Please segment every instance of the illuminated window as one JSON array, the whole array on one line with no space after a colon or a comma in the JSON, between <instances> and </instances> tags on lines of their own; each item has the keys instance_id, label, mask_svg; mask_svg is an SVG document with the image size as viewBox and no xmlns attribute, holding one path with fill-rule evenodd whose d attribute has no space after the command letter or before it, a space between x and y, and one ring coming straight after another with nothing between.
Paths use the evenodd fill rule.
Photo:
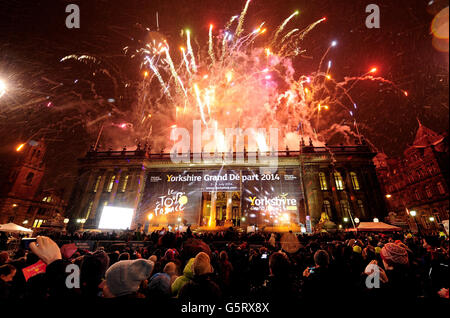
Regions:
<instances>
[{"instance_id":1,"label":"illuminated window","mask_svg":"<svg viewBox=\"0 0 450 318\"><path fill-rule=\"evenodd\" d=\"M129 175L126 175L123 179L120 191L123 192L125 192L126 191L129 178Z\"/></svg>"},{"instance_id":2,"label":"illuminated window","mask_svg":"<svg viewBox=\"0 0 450 318\"><path fill-rule=\"evenodd\" d=\"M343 217L345 217L349 216L351 211L350 210L350 206L348 201L346 200L341 200L340 202L341 208L341 212Z\"/></svg>"},{"instance_id":3,"label":"illuminated window","mask_svg":"<svg viewBox=\"0 0 450 318\"><path fill-rule=\"evenodd\" d=\"M42 219L36 219L33 224L33 228L38 228L42 225L43 221Z\"/></svg>"},{"instance_id":4,"label":"illuminated window","mask_svg":"<svg viewBox=\"0 0 450 318\"><path fill-rule=\"evenodd\" d=\"M337 191L338 190L344 190L344 184L343 179L340 173L336 171L335 173L334 171L334 177Z\"/></svg>"},{"instance_id":5,"label":"illuminated window","mask_svg":"<svg viewBox=\"0 0 450 318\"><path fill-rule=\"evenodd\" d=\"M442 183L443 182L438 182L437 184L437 188L439 192L442 196L443 193L444 195L445 193L446 192L444 187Z\"/></svg>"},{"instance_id":6,"label":"illuminated window","mask_svg":"<svg viewBox=\"0 0 450 318\"><path fill-rule=\"evenodd\" d=\"M107 192L111 192L113 188L115 180L116 180L116 176L114 174L111 178L107 188Z\"/></svg>"},{"instance_id":7,"label":"illuminated window","mask_svg":"<svg viewBox=\"0 0 450 318\"><path fill-rule=\"evenodd\" d=\"M362 200L358 200L357 203L360 214L360 216L365 216L365 212L364 205Z\"/></svg>"},{"instance_id":8,"label":"illuminated window","mask_svg":"<svg viewBox=\"0 0 450 318\"><path fill-rule=\"evenodd\" d=\"M356 173L355 172L351 172L350 174L353 187L354 190L360 190L360 187L358 178Z\"/></svg>"},{"instance_id":9,"label":"illuminated window","mask_svg":"<svg viewBox=\"0 0 450 318\"><path fill-rule=\"evenodd\" d=\"M332 214L331 208L331 204L330 201L326 200L324 200L323 203L323 212L324 212L329 216L333 215Z\"/></svg>"},{"instance_id":10,"label":"illuminated window","mask_svg":"<svg viewBox=\"0 0 450 318\"><path fill-rule=\"evenodd\" d=\"M101 176L98 176L95 183L94 182L93 192L96 193L98 189L101 179Z\"/></svg>"},{"instance_id":11,"label":"illuminated window","mask_svg":"<svg viewBox=\"0 0 450 318\"><path fill-rule=\"evenodd\" d=\"M321 190L328 190L326 178L326 176L324 172L319 172L319 178L320 186Z\"/></svg>"}]
</instances>

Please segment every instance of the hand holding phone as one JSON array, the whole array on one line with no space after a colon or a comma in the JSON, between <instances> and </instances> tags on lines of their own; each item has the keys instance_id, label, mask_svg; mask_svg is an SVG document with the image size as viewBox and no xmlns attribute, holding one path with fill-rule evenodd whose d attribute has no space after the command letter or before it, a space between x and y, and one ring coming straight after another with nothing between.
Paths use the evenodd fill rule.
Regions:
<instances>
[{"instance_id":1,"label":"hand holding phone","mask_svg":"<svg viewBox=\"0 0 450 318\"><path fill-rule=\"evenodd\" d=\"M29 246L31 242L36 242L36 238L22 238L21 243L21 248L25 250L29 250L30 248Z\"/></svg>"}]
</instances>

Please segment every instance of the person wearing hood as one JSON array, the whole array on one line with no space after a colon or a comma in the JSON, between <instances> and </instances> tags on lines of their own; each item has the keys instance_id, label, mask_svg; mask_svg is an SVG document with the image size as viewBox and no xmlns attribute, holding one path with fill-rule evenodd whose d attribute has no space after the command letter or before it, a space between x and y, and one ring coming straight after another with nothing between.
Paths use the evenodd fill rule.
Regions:
<instances>
[{"instance_id":1,"label":"person wearing hood","mask_svg":"<svg viewBox=\"0 0 450 318\"><path fill-rule=\"evenodd\" d=\"M214 271L211 265L209 255L203 252L199 252L196 256L192 265L192 268L194 275L193 279L182 287L179 293L179 299L183 302L188 302L208 304L213 304L218 303L221 299L222 294L220 289L216 283L211 280L210 276Z\"/></svg>"},{"instance_id":2,"label":"person wearing hood","mask_svg":"<svg viewBox=\"0 0 450 318\"><path fill-rule=\"evenodd\" d=\"M194 275L193 273L192 266L194 262L195 258L191 258L187 263L183 271L183 275L176 278L171 287L172 294L178 297L179 293L179 292L184 285L192 280Z\"/></svg>"},{"instance_id":3,"label":"person wearing hood","mask_svg":"<svg viewBox=\"0 0 450 318\"><path fill-rule=\"evenodd\" d=\"M154 263L148 260L140 259L135 260L126 260L120 261L114 264L106 271L105 278L105 282L103 285L103 296L106 298L120 298L124 299L131 298L140 298L141 296L138 292L141 282L147 279L151 275L154 265Z\"/></svg>"}]
</instances>

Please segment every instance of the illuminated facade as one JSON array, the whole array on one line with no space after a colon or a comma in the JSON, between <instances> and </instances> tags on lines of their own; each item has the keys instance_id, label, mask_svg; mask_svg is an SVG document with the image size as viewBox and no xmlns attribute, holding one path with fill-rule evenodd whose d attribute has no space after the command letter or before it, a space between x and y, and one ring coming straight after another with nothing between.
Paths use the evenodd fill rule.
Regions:
<instances>
[{"instance_id":1,"label":"illuminated facade","mask_svg":"<svg viewBox=\"0 0 450 318\"><path fill-rule=\"evenodd\" d=\"M80 160L79 175L69 206L69 213L73 226L97 229L104 206L131 208L134 212L130 228L149 229L160 227L190 225L194 228L212 229L230 226L246 227L253 225L259 228L288 228L299 230L316 224L325 212L336 225L358 218L362 221L385 217L386 210L372 160L374 155L366 145L316 147L303 145L300 151L277 151L277 167L272 169L265 161L253 158L252 153L233 153L233 160L224 164L225 153L194 164L192 159L182 163L174 163L168 153L151 153L145 148L132 151L90 151Z\"/></svg>"}]
</instances>

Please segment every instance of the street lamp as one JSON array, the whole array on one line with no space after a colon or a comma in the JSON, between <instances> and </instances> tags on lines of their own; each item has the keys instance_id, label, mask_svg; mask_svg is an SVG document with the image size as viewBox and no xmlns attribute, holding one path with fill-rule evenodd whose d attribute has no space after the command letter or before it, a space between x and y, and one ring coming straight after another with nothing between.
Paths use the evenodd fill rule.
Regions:
<instances>
[{"instance_id":1,"label":"street lamp","mask_svg":"<svg viewBox=\"0 0 450 318\"><path fill-rule=\"evenodd\" d=\"M68 219L70 218L65 218L63 222L64 224L68 224L70 220Z\"/></svg>"},{"instance_id":2,"label":"street lamp","mask_svg":"<svg viewBox=\"0 0 450 318\"><path fill-rule=\"evenodd\" d=\"M359 218L355 218L354 221L357 225L360 221Z\"/></svg>"},{"instance_id":3,"label":"street lamp","mask_svg":"<svg viewBox=\"0 0 450 318\"><path fill-rule=\"evenodd\" d=\"M411 216L414 217L416 216L417 212L415 210L411 210L410 213Z\"/></svg>"},{"instance_id":4,"label":"street lamp","mask_svg":"<svg viewBox=\"0 0 450 318\"><path fill-rule=\"evenodd\" d=\"M347 223L349 220L346 216L345 218L344 216L343 221Z\"/></svg>"},{"instance_id":5,"label":"street lamp","mask_svg":"<svg viewBox=\"0 0 450 318\"><path fill-rule=\"evenodd\" d=\"M378 218L374 218L373 221L373 222L378 223L379 221L379 219Z\"/></svg>"},{"instance_id":6,"label":"street lamp","mask_svg":"<svg viewBox=\"0 0 450 318\"><path fill-rule=\"evenodd\" d=\"M430 222L434 222L435 220L436 219L432 216L430 216L429 219Z\"/></svg>"}]
</instances>

